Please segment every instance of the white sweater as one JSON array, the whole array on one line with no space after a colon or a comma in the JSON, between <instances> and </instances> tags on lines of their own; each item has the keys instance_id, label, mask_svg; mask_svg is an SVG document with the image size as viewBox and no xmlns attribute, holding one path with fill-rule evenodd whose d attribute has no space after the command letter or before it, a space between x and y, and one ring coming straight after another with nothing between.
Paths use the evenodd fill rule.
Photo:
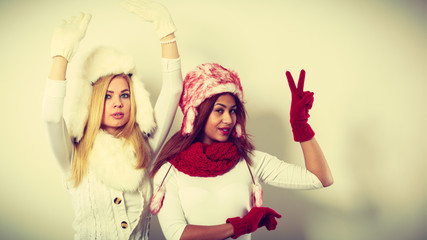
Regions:
<instances>
[{"instance_id":1,"label":"white sweater","mask_svg":"<svg viewBox=\"0 0 427 240\"><path fill-rule=\"evenodd\" d=\"M151 196L151 185L146 170L133 170L134 179L138 178L137 189L129 191L118 188L114 183L122 175L118 170L116 176L108 175L102 176L97 169L97 165L89 162L88 173L77 188L72 187L72 182L65 182L71 195L76 217L72 225L75 230L75 239L148 239L149 226L151 216L147 206ZM47 125L48 136L54 155L67 179L69 178L71 162L73 158L74 149L62 116L64 100L66 89L66 81L56 81L48 79L43 102L43 119ZM180 59L162 59L163 84L154 109L157 126L156 132L153 137L149 138L149 143L155 155L159 150L168 134L174 118L182 90L182 79ZM103 167L112 168L121 163L113 161ZM97 160L101 155L94 154L93 158ZM103 166L102 158L98 166ZM123 156L127 153L123 147ZM135 183L129 182L129 184L135 186ZM115 144L113 140L108 140Z\"/></svg>"},{"instance_id":2,"label":"white sweater","mask_svg":"<svg viewBox=\"0 0 427 240\"><path fill-rule=\"evenodd\" d=\"M237 216L242 217L251 209L251 189L252 179L245 161L241 160L228 172L222 175L214 177L193 177L180 172L174 167L172 167L164 182L165 192L165 196L162 208L158 214L160 225L167 240L174 240L180 238L187 224L198 225L213 225L224 224L227 218L235 217ZM256 181L283 188L302 189L309 189L322 188L323 186L316 176L304 168L284 162L271 155L258 151L254 151L251 157L253 163L251 167L252 172ZM161 168L154 178L154 191L156 191L170 166L170 163L166 163ZM237 239L250 239L251 235L246 233Z\"/></svg>"}]
</instances>

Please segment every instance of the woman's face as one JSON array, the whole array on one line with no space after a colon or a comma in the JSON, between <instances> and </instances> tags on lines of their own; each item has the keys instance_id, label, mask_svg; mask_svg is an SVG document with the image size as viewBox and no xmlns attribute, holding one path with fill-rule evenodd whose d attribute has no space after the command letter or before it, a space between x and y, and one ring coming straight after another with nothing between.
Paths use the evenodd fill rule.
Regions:
<instances>
[{"instance_id":1,"label":"woman's face","mask_svg":"<svg viewBox=\"0 0 427 240\"><path fill-rule=\"evenodd\" d=\"M131 106L130 91L129 86L127 80L122 77L114 77L111 81L108 87L105 97L103 113L102 122L102 128L108 132L108 133L113 134L117 128L124 126L128 122L130 118Z\"/></svg>"},{"instance_id":2,"label":"woman's face","mask_svg":"<svg viewBox=\"0 0 427 240\"><path fill-rule=\"evenodd\" d=\"M205 125L204 130L203 143L210 144L214 142L223 142L227 141L236 123L237 119L236 113L237 107L234 97L230 94L224 94L219 97L216 101Z\"/></svg>"}]
</instances>

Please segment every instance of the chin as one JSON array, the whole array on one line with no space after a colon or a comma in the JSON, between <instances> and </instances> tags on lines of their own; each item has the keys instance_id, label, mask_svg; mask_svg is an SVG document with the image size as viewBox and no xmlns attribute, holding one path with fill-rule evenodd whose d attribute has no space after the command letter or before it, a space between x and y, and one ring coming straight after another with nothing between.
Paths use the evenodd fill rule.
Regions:
<instances>
[{"instance_id":1,"label":"chin","mask_svg":"<svg viewBox=\"0 0 427 240\"><path fill-rule=\"evenodd\" d=\"M215 141L220 142L226 142L231 138L227 137L223 137L225 138L219 138Z\"/></svg>"}]
</instances>

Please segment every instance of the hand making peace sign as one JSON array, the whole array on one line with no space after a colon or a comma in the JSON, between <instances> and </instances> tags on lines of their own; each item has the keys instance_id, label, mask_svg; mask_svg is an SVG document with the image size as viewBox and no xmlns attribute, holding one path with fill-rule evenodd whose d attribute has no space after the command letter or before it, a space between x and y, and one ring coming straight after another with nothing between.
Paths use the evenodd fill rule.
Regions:
<instances>
[{"instance_id":1,"label":"hand making peace sign","mask_svg":"<svg viewBox=\"0 0 427 240\"><path fill-rule=\"evenodd\" d=\"M312 107L314 99L314 93L309 91L304 91L305 71L301 70L299 78L297 88L293 78L290 72L286 70L286 75L291 92L292 96L290 115L290 121L295 141L300 142L307 141L314 137L314 132L308 123L308 119L310 116L308 112Z\"/></svg>"}]
</instances>

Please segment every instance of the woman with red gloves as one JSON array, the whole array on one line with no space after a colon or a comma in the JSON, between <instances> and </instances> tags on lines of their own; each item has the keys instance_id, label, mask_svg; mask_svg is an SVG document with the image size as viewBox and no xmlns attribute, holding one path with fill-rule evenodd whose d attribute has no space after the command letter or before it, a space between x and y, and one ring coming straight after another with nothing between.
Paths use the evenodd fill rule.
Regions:
<instances>
[{"instance_id":1,"label":"woman with red gloves","mask_svg":"<svg viewBox=\"0 0 427 240\"><path fill-rule=\"evenodd\" d=\"M334 182L332 176L321 149L315 139L313 131L307 121L309 116L308 112L313 102L313 93L303 91L305 72L302 70L297 88L290 73L286 73L292 95L290 120L295 140L301 144L305 161L305 168L284 162L271 155L255 150L249 139L245 129L246 112L244 106L243 93L238 74L215 63L208 63L199 66L185 77L180 104L184 117L181 129L165 145L160 153L152 170L154 187L150 210L158 216L161 227L166 239L223 239L231 237L235 239L251 239L251 233L264 226L269 230L274 230L281 215L269 208L262 206L262 192L260 182L284 188L301 189L314 189L329 186Z\"/></svg>"}]
</instances>

